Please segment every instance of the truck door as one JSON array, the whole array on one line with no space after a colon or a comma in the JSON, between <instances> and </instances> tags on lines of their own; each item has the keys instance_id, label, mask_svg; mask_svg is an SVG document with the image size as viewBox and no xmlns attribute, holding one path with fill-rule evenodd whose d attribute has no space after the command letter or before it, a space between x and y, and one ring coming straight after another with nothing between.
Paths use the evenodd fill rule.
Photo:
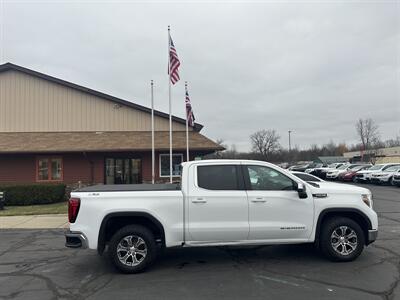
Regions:
<instances>
[{"instance_id":1,"label":"truck door","mask_svg":"<svg viewBox=\"0 0 400 300\"><path fill-rule=\"evenodd\" d=\"M268 240L272 241L285 240L291 240L306 241L310 236L313 226L314 205L311 193L305 200L300 198L296 189L297 183L292 179L283 173L271 167L256 165L243 165L243 172L245 180L249 202L249 217L250 229L249 240Z\"/></svg>"},{"instance_id":2,"label":"truck door","mask_svg":"<svg viewBox=\"0 0 400 300\"><path fill-rule=\"evenodd\" d=\"M242 171L240 165L234 164L213 164L209 165L193 165L190 178L187 198L188 226L189 235L187 240L194 243L199 242L203 243L208 242L212 243L247 240L249 231L248 210L248 202L243 180Z\"/></svg>"}]
</instances>

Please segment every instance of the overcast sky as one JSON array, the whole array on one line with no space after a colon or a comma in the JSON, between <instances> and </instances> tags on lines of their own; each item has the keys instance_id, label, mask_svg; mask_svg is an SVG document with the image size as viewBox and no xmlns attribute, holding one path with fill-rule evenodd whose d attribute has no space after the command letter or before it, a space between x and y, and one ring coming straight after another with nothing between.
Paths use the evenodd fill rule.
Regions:
<instances>
[{"instance_id":1,"label":"overcast sky","mask_svg":"<svg viewBox=\"0 0 400 300\"><path fill-rule=\"evenodd\" d=\"M149 81L153 78L156 84L155 97L156 109L168 112L167 37L167 25L171 25L171 32L181 63L181 81L173 87L173 114L184 118L184 80L189 81L189 90L197 122L204 125L203 133L212 139L223 138L228 145L235 144L238 150L250 150L249 134L261 129L276 129L281 136L281 145L288 146L288 130L292 130L292 144L304 148L313 143L322 144L331 141L357 143L354 125L357 118L371 117L379 124L382 139L393 138L400 133L400 1L358 1L256 2L204 3L115 1L1 1L0 63L11 62L146 106L150 105Z\"/></svg>"}]
</instances>

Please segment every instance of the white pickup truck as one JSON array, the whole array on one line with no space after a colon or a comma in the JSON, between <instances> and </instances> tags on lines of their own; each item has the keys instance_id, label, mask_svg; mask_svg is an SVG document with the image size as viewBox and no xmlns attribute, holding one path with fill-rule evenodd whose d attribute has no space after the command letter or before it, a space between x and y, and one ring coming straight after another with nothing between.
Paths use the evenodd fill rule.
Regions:
<instances>
[{"instance_id":1,"label":"white pickup truck","mask_svg":"<svg viewBox=\"0 0 400 300\"><path fill-rule=\"evenodd\" d=\"M159 250L165 247L186 247L236 245L258 245L314 243L327 258L336 261L351 261L360 255L364 247L376 239L378 231L377 215L372 208L372 195L368 189L347 185L320 185L316 182L306 182L287 171L269 163L259 161L239 160L205 160L182 163L181 184L141 185L102 185L83 188L72 192L69 202L69 217L70 227L66 234L66 247L96 249L101 255L106 248L112 263L121 271L127 273L135 273L143 270L154 261Z\"/></svg>"}]
</instances>

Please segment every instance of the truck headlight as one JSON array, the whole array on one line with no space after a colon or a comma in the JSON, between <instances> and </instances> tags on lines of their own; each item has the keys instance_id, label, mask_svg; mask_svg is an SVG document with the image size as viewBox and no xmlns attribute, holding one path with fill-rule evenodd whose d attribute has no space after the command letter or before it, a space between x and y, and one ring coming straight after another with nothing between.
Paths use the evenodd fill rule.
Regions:
<instances>
[{"instance_id":1,"label":"truck headlight","mask_svg":"<svg viewBox=\"0 0 400 300\"><path fill-rule=\"evenodd\" d=\"M372 195L370 194L362 194L361 196L362 200L368 207L372 208Z\"/></svg>"}]
</instances>

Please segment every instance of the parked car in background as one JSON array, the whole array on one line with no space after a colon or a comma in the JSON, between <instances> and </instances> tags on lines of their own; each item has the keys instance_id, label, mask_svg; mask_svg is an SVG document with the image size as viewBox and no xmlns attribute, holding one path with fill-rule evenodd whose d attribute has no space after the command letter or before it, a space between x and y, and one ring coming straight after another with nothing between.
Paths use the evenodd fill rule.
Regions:
<instances>
[{"instance_id":1,"label":"parked car in background","mask_svg":"<svg viewBox=\"0 0 400 300\"><path fill-rule=\"evenodd\" d=\"M371 176L370 180L372 183L381 184L389 184L394 185L393 178L394 174L398 172L400 169L400 164L396 165L394 165L384 169L384 170L377 172L371 174Z\"/></svg>"},{"instance_id":2,"label":"parked car in background","mask_svg":"<svg viewBox=\"0 0 400 300\"><path fill-rule=\"evenodd\" d=\"M313 168L319 164L313 163L308 163L310 164L305 164L292 166L287 170L292 171L304 172L306 169L310 168ZM323 165L321 164L320 164L321 166Z\"/></svg>"},{"instance_id":3,"label":"parked car in background","mask_svg":"<svg viewBox=\"0 0 400 300\"><path fill-rule=\"evenodd\" d=\"M400 170L397 171L397 172L393 174L393 176L392 183L397 186L400 187Z\"/></svg>"},{"instance_id":4,"label":"parked car in background","mask_svg":"<svg viewBox=\"0 0 400 300\"><path fill-rule=\"evenodd\" d=\"M317 168L327 167L329 165L321 163L317 163L313 166L308 166L310 167L303 171L306 173L310 173L312 172Z\"/></svg>"},{"instance_id":5,"label":"parked car in background","mask_svg":"<svg viewBox=\"0 0 400 300\"><path fill-rule=\"evenodd\" d=\"M343 173L338 176L338 179L342 181L351 181L356 182L356 175L358 171L367 170L371 168L373 166L371 165L359 165Z\"/></svg>"},{"instance_id":6,"label":"parked car in background","mask_svg":"<svg viewBox=\"0 0 400 300\"><path fill-rule=\"evenodd\" d=\"M327 166L328 167L315 168L314 171L310 172L310 174L314 175L322 179L325 179L326 177L327 172L337 169L342 166L344 165L348 165L350 163L334 163Z\"/></svg>"},{"instance_id":7,"label":"parked car in background","mask_svg":"<svg viewBox=\"0 0 400 300\"><path fill-rule=\"evenodd\" d=\"M389 167L398 165L400 164L392 163L388 163L386 164L377 164L366 170L362 170L357 172L356 175L356 182L369 182L372 174L377 172L384 171Z\"/></svg>"},{"instance_id":8,"label":"parked car in background","mask_svg":"<svg viewBox=\"0 0 400 300\"><path fill-rule=\"evenodd\" d=\"M326 179L333 180L339 179L340 176L348 172L349 171L359 168L361 166L366 166L363 164L345 164L336 169L328 171L326 174ZM366 165L369 167L371 167L371 165Z\"/></svg>"}]
</instances>

